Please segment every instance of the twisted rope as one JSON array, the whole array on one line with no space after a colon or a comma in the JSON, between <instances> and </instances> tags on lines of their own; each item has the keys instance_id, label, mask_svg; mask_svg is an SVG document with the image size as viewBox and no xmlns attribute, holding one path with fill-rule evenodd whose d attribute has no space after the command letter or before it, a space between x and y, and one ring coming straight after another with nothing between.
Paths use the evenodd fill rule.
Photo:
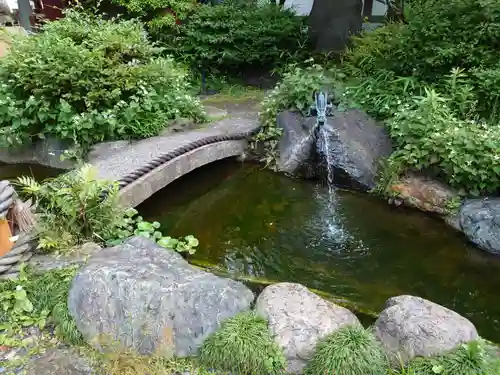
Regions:
<instances>
[{"instance_id":1,"label":"twisted rope","mask_svg":"<svg viewBox=\"0 0 500 375\"><path fill-rule=\"evenodd\" d=\"M157 168L173 159L200 147L207 145L225 141L246 139L255 134L258 130L258 128L252 130L229 135L221 135L209 136L199 140L190 143L163 154L153 159L149 162L126 175L118 180L119 188L122 189L133 182L156 168Z\"/></svg>"}]
</instances>

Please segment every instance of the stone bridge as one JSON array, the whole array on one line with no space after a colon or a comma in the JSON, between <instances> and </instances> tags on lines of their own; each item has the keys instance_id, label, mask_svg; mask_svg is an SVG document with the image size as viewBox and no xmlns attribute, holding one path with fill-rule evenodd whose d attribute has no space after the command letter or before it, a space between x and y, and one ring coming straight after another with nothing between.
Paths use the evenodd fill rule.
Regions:
<instances>
[{"instance_id":1,"label":"stone bridge","mask_svg":"<svg viewBox=\"0 0 500 375\"><path fill-rule=\"evenodd\" d=\"M176 179L204 165L226 158L242 155L247 147L249 135L259 127L256 113L241 112L232 114L220 120L210 124L204 124L202 128L177 133L166 130L165 134L137 141L121 141L104 143L96 145L88 156L88 160L98 171L98 177L120 182L121 201L127 206L135 207ZM0 161L8 163L35 163L56 168L68 169L74 167L72 163L59 161L64 148L59 145L45 142L30 149L15 152L0 150Z\"/></svg>"}]
</instances>

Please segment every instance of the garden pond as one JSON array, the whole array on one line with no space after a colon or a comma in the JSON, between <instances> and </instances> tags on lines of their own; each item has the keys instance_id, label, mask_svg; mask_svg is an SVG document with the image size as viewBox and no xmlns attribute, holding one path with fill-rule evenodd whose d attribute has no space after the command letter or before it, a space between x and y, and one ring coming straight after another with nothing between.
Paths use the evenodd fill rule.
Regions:
<instances>
[{"instance_id":1,"label":"garden pond","mask_svg":"<svg viewBox=\"0 0 500 375\"><path fill-rule=\"evenodd\" d=\"M37 181L41 181L47 178L54 177L61 173L62 171L58 169L43 166L35 164L6 164L0 162L0 180L9 180L13 181L22 176L31 177L35 178Z\"/></svg>"},{"instance_id":2,"label":"garden pond","mask_svg":"<svg viewBox=\"0 0 500 375\"><path fill-rule=\"evenodd\" d=\"M239 279L262 285L279 281L298 282L334 298L346 301L365 316L381 311L387 298L403 294L417 295L445 306L469 318L485 338L500 342L500 304L497 299L500 288L500 260L469 245L463 236L449 227L442 221L419 212L390 206L385 202L370 195L330 189L320 182L299 181L274 173L254 164L244 164L228 159L197 170L183 177L156 194L138 208L146 220L160 222L170 235L178 237L193 234L199 239L200 245L191 262Z\"/></svg>"}]
</instances>

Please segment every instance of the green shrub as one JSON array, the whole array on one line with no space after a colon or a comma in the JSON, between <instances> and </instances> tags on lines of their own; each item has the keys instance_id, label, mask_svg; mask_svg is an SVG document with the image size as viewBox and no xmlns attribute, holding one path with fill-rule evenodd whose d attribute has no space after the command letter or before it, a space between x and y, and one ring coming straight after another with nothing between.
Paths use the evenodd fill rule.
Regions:
<instances>
[{"instance_id":1,"label":"green shrub","mask_svg":"<svg viewBox=\"0 0 500 375\"><path fill-rule=\"evenodd\" d=\"M200 361L208 367L240 374L265 375L284 374L285 360L283 352L273 340L269 332L266 320L258 316L253 312L243 312L224 322L219 330L206 339L200 351Z\"/></svg>"},{"instance_id":2,"label":"green shrub","mask_svg":"<svg viewBox=\"0 0 500 375\"><path fill-rule=\"evenodd\" d=\"M196 0L112 0L112 2L125 8L133 16L140 17L146 20L151 31L158 32L167 29L173 28L179 20L183 20L196 8L197 2Z\"/></svg>"},{"instance_id":3,"label":"green shrub","mask_svg":"<svg viewBox=\"0 0 500 375\"><path fill-rule=\"evenodd\" d=\"M376 375L385 374L385 357L380 345L376 340L372 333L359 326L345 326L329 335L318 343L315 349L315 353L309 362L303 375L331 374L342 375Z\"/></svg>"},{"instance_id":4,"label":"green shrub","mask_svg":"<svg viewBox=\"0 0 500 375\"><path fill-rule=\"evenodd\" d=\"M499 109L500 87L500 68L498 62L500 54L500 3L495 0L474 1L464 0L414 0L406 4L406 24L390 24L373 32L367 32L358 37L353 38L353 46L345 55L343 61L343 70L349 75L362 81L369 80L374 75L378 77L386 76L395 80L402 79L410 79L423 85L439 86L445 76L456 67L464 69L469 78L468 82L478 99L477 112L487 118L500 115ZM385 85L392 86L392 82L388 80ZM377 84L377 90L384 91Z\"/></svg>"},{"instance_id":5,"label":"green shrub","mask_svg":"<svg viewBox=\"0 0 500 375\"><path fill-rule=\"evenodd\" d=\"M216 6L202 5L183 23L172 33L167 31L155 35L166 50L193 67L236 73L251 68L260 70L265 68L270 69L282 66L288 62L302 60L307 53L309 48L307 32L303 18L297 16L291 11L270 5L266 6L258 6L254 4L239 4L229 1Z\"/></svg>"},{"instance_id":6,"label":"green shrub","mask_svg":"<svg viewBox=\"0 0 500 375\"><path fill-rule=\"evenodd\" d=\"M454 114L447 102L447 98L441 96L435 91L427 88L425 96L418 101L416 108L401 107L393 119L388 122L390 133L396 144L397 150L392 156L393 160L401 161L403 165L419 170L433 171L453 187L463 189L465 193L476 195L486 192L493 192L500 187L500 123L490 124L470 119L462 119Z\"/></svg>"},{"instance_id":7,"label":"green shrub","mask_svg":"<svg viewBox=\"0 0 500 375\"><path fill-rule=\"evenodd\" d=\"M21 196L26 199L30 199L35 203L37 216L38 248L48 251L69 252L73 250L75 246L90 241L105 245L111 246L119 244L131 236L140 236L153 239L160 246L182 253L194 254L199 243L197 239L191 235L178 239L163 235L160 229L160 223L145 221L134 208L125 209L120 205L118 197L118 184L96 178L98 173L91 165L87 164L75 170L40 183L29 177L22 177L17 180Z\"/></svg>"},{"instance_id":8,"label":"green shrub","mask_svg":"<svg viewBox=\"0 0 500 375\"><path fill-rule=\"evenodd\" d=\"M120 205L118 199L118 184L97 179L97 171L87 164L80 168L41 183L36 182L33 178L25 177L18 178L18 184L21 188L20 193L26 199L31 198L35 203L37 208L39 239L39 248L47 250L71 250L74 246L87 241L93 241L99 243L115 238L119 233L126 212ZM106 197L101 199L106 191Z\"/></svg>"},{"instance_id":9,"label":"green shrub","mask_svg":"<svg viewBox=\"0 0 500 375\"><path fill-rule=\"evenodd\" d=\"M18 345L15 336L20 333L23 327L36 326L42 329L48 326L55 328L56 335L69 344L78 345L83 343L83 339L68 311L67 302L70 285L76 271L75 267L46 272L42 274L26 273L23 268L18 279L0 282L0 301L3 307L0 313L0 322L3 332L0 336L0 345Z\"/></svg>"},{"instance_id":10,"label":"green shrub","mask_svg":"<svg viewBox=\"0 0 500 375\"><path fill-rule=\"evenodd\" d=\"M108 20L71 10L64 19L46 24L43 28L43 32L35 36L21 38L14 43L11 52L0 61L0 144L4 147L21 144L50 135L86 148L93 143L116 139L142 138L157 135L167 124L169 120L179 117L187 117L201 120L203 116L199 101L185 93L189 89L186 78L186 72L181 69L169 58L158 58L159 50L148 41L140 23L133 21L120 21Z\"/></svg>"},{"instance_id":11,"label":"green shrub","mask_svg":"<svg viewBox=\"0 0 500 375\"><path fill-rule=\"evenodd\" d=\"M498 374L500 370L500 364L499 360L495 355L492 348L482 341L475 341L467 344L462 344L456 349L448 353L439 356L427 358L417 358L411 361L408 366L407 372L416 375L489 375Z\"/></svg>"}]
</instances>

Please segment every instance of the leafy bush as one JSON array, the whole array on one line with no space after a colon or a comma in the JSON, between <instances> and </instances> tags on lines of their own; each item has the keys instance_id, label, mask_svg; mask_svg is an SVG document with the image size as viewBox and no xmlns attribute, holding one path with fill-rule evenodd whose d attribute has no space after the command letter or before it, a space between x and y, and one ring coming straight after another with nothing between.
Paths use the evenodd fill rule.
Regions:
<instances>
[{"instance_id":1,"label":"leafy bush","mask_svg":"<svg viewBox=\"0 0 500 375\"><path fill-rule=\"evenodd\" d=\"M68 311L67 302L70 284L76 272L76 268L70 268L51 271L41 274L26 273L23 268L18 279L0 282L0 301L3 307L0 313L0 322L3 332L0 336L0 345L19 345L15 336L21 332L23 327L36 326L42 329L47 326L55 328L56 335L69 344L77 345L83 343L83 339Z\"/></svg>"},{"instance_id":2,"label":"leafy bush","mask_svg":"<svg viewBox=\"0 0 500 375\"><path fill-rule=\"evenodd\" d=\"M417 358L410 362L408 368L413 372L406 372L416 375L489 375L498 374L500 370L500 363L493 353L493 349L485 343L481 341L475 341L467 344L462 344L456 349L448 353L439 356L427 358Z\"/></svg>"},{"instance_id":3,"label":"leafy bush","mask_svg":"<svg viewBox=\"0 0 500 375\"><path fill-rule=\"evenodd\" d=\"M209 367L241 374L267 375L284 374L285 360L283 352L274 341L269 332L266 320L258 316L253 312L243 312L227 320L219 330L206 339L200 351L200 359L203 364Z\"/></svg>"},{"instance_id":4,"label":"leafy bush","mask_svg":"<svg viewBox=\"0 0 500 375\"><path fill-rule=\"evenodd\" d=\"M434 171L452 186L463 190L467 193L475 195L485 192L492 192L500 187L500 124L490 124L469 119L461 119L455 115L445 99L432 89L426 89L426 95L418 101L416 108L412 109L405 106L401 107L393 119L389 121L389 129L398 149L392 156L393 159L400 161L405 165L420 170Z\"/></svg>"},{"instance_id":5,"label":"leafy bush","mask_svg":"<svg viewBox=\"0 0 500 375\"><path fill-rule=\"evenodd\" d=\"M148 20L147 24L152 31L158 32L165 29L172 28L181 20L185 19L192 10L196 8L197 0L113 0L111 1L123 7L129 11L131 15L143 18Z\"/></svg>"},{"instance_id":6,"label":"leafy bush","mask_svg":"<svg viewBox=\"0 0 500 375\"><path fill-rule=\"evenodd\" d=\"M134 208L124 209L119 202L117 183L97 179L97 172L91 165L87 164L75 170L40 183L29 177L22 177L18 179L18 184L21 189L20 193L24 198L33 200L37 209L37 229L39 236L39 248L49 251L70 251L77 245L90 241L111 246L119 244L124 240L134 235L153 239L161 246L181 253L186 252L193 255L199 243L197 239L191 235L178 239L163 235L160 231L160 223L156 222L151 223L144 220Z\"/></svg>"},{"instance_id":7,"label":"leafy bush","mask_svg":"<svg viewBox=\"0 0 500 375\"><path fill-rule=\"evenodd\" d=\"M372 77L387 77L386 86L392 86L394 80L410 80L424 85L439 86L445 76L456 67L462 68L468 75L468 83L478 99L477 112L487 118L500 115L499 109L500 89L499 43L500 37L500 3L495 0L474 1L462 0L415 0L406 5L406 24L390 24L373 32L367 32L358 37L353 38L353 46L345 55L343 61L343 70L350 76L369 83ZM382 85L376 85L373 94L384 91Z\"/></svg>"},{"instance_id":8,"label":"leafy bush","mask_svg":"<svg viewBox=\"0 0 500 375\"><path fill-rule=\"evenodd\" d=\"M291 60L302 60L309 48L307 32L303 18L296 16L291 10L284 10L273 5L260 6L250 3L244 5L229 1L216 6L202 5L183 23L176 29L174 33L166 31L155 35L167 51L194 67L199 67L207 69L216 69L232 73L256 66L260 69L282 66Z\"/></svg>"},{"instance_id":9,"label":"leafy bush","mask_svg":"<svg viewBox=\"0 0 500 375\"><path fill-rule=\"evenodd\" d=\"M85 165L81 168L40 183L29 177L22 177L17 180L23 197L32 199L37 206L39 239L39 248L47 250L57 250L64 249L69 250L76 245L88 241L102 242L116 237L118 229L122 223L126 211L119 205L118 196L118 184L97 179L97 172L89 165ZM105 192L107 197L102 198Z\"/></svg>"},{"instance_id":10,"label":"leafy bush","mask_svg":"<svg viewBox=\"0 0 500 375\"><path fill-rule=\"evenodd\" d=\"M385 365L386 361L380 345L372 334L360 326L345 326L326 337L317 344L314 355L309 362L303 375L329 374L348 375L377 375L386 373Z\"/></svg>"},{"instance_id":11,"label":"leafy bush","mask_svg":"<svg viewBox=\"0 0 500 375\"><path fill-rule=\"evenodd\" d=\"M64 19L46 24L39 35L18 39L13 45L11 52L0 61L0 143L3 147L17 145L50 135L86 148L93 143L108 140L150 137L158 134L167 124L169 120L179 117L187 117L201 120L203 116L199 101L185 93L189 89L186 78L186 72L179 68L172 59L157 57L160 51L148 41L140 23L133 21L122 21L108 20L71 10Z\"/></svg>"}]
</instances>

